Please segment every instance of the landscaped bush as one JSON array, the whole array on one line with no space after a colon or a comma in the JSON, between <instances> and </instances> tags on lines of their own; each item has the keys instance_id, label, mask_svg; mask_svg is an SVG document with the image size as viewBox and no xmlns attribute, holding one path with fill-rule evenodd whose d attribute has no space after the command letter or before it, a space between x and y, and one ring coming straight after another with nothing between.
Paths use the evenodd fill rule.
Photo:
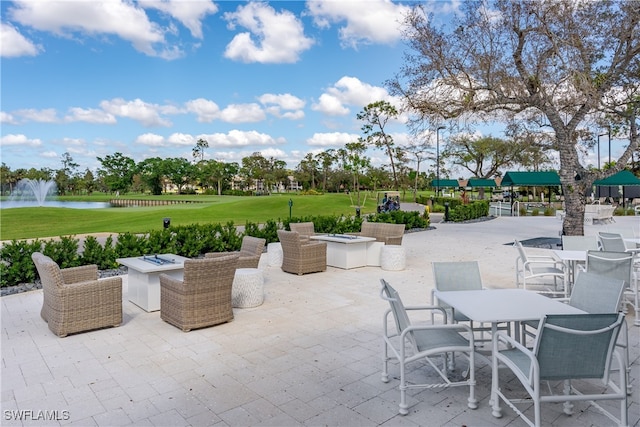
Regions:
<instances>
[{"instance_id":1,"label":"landscaped bush","mask_svg":"<svg viewBox=\"0 0 640 427\"><path fill-rule=\"evenodd\" d=\"M116 259L153 254L172 253L193 259L209 252L236 251L240 249L243 236L247 235L263 238L269 243L278 241L277 231L282 228L287 229L290 222L314 222L316 233L347 233L360 231L363 218L356 216L341 216L317 216L299 217L283 220L269 220L263 225L247 223L243 232L239 234L237 225L230 221L226 224L195 224L184 226L174 226L160 230L153 230L147 233L136 234L128 232L118 234L116 244L110 235L102 246L94 236L88 236L84 241L83 252L79 253L79 239L72 237L63 237L53 240L28 242L15 240L0 247L0 286L4 287L33 282L38 275L31 258L32 252L42 252L49 256L63 268L73 267L81 265L96 264L99 269L117 268ZM405 223L406 229L417 228L426 228L429 224L428 214L416 212L393 211L393 212L367 215L367 220L372 222Z\"/></svg>"},{"instance_id":2,"label":"landscaped bush","mask_svg":"<svg viewBox=\"0 0 640 427\"><path fill-rule=\"evenodd\" d=\"M9 243L3 244L0 248L0 287L17 285L23 283L32 283L37 276L36 268L31 258L31 253L42 251L42 241L36 239L30 242L25 240L21 241L14 240Z\"/></svg>"},{"instance_id":3,"label":"landscaped bush","mask_svg":"<svg viewBox=\"0 0 640 427\"><path fill-rule=\"evenodd\" d=\"M466 204L458 204L454 207L449 209L448 221L457 222L471 220L488 216L489 212L489 202L486 200L481 200Z\"/></svg>"}]
</instances>

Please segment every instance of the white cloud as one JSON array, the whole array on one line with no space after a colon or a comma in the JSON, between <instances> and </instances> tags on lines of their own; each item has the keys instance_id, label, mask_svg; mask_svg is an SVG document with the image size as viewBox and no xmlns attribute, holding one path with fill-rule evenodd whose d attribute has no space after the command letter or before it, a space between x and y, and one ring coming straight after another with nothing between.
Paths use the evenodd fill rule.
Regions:
<instances>
[{"instance_id":1,"label":"white cloud","mask_svg":"<svg viewBox=\"0 0 640 427\"><path fill-rule=\"evenodd\" d=\"M41 155L39 156L50 159L55 159L59 157L59 155L54 151L46 151L39 154Z\"/></svg>"},{"instance_id":2,"label":"white cloud","mask_svg":"<svg viewBox=\"0 0 640 427\"><path fill-rule=\"evenodd\" d=\"M21 134L10 134L4 135L0 138L0 146L6 146L25 145L33 147L38 147L42 145L42 141L39 139L28 139L25 135Z\"/></svg>"},{"instance_id":3,"label":"white cloud","mask_svg":"<svg viewBox=\"0 0 640 427\"><path fill-rule=\"evenodd\" d=\"M354 106L358 109L362 109L367 105L373 102L384 100L390 102L393 106L398 103L390 96L386 89L365 83L354 77L344 76L331 87L327 89L325 93L321 95L318 102L312 105L312 109L331 116L346 115L350 113L348 106Z\"/></svg>"},{"instance_id":4,"label":"white cloud","mask_svg":"<svg viewBox=\"0 0 640 427\"><path fill-rule=\"evenodd\" d=\"M258 98L261 103L266 106L266 111L273 116L280 118L284 118L292 120L298 120L304 118L305 115L303 109L305 105L305 101L291 94L264 94ZM294 110L292 111L287 111L283 112L282 110Z\"/></svg>"},{"instance_id":5,"label":"white cloud","mask_svg":"<svg viewBox=\"0 0 640 427\"><path fill-rule=\"evenodd\" d=\"M409 9L406 5L396 4L388 0L348 1L336 1L312 0L307 2L308 13L313 16L315 24L323 28L327 28L332 24L346 22L339 30L341 45L356 48L360 44L368 44L375 43L392 44L401 39L400 25Z\"/></svg>"},{"instance_id":6,"label":"white cloud","mask_svg":"<svg viewBox=\"0 0 640 427\"><path fill-rule=\"evenodd\" d=\"M34 56L44 50L41 46L35 44L26 38L13 26L7 23L0 23L0 57L8 57Z\"/></svg>"},{"instance_id":7,"label":"white cloud","mask_svg":"<svg viewBox=\"0 0 640 427\"><path fill-rule=\"evenodd\" d=\"M167 140L170 144L183 146L186 145L191 147L195 146L196 142L196 138L192 135L180 133L171 134Z\"/></svg>"},{"instance_id":8,"label":"white cloud","mask_svg":"<svg viewBox=\"0 0 640 427\"><path fill-rule=\"evenodd\" d=\"M70 114L69 114L63 119L67 122L84 122L98 124L116 124L116 119L114 115L98 109L87 109L76 107L74 107L69 109Z\"/></svg>"},{"instance_id":9,"label":"white cloud","mask_svg":"<svg viewBox=\"0 0 640 427\"><path fill-rule=\"evenodd\" d=\"M25 26L31 27L41 31L48 31L60 36L69 37L79 34L86 34L92 36L107 34L116 36L130 42L136 50L151 56L159 56L169 60L182 56L182 52L176 47L166 46L164 31L159 25L149 20L144 10L138 7L132 2L124 0L98 1L45 1L15 0L8 11L8 16L13 20Z\"/></svg>"},{"instance_id":10,"label":"white cloud","mask_svg":"<svg viewBox=\"0 0 640 427\"><path fill-rule=\"evenodd\" d=\"M248 123L261 121L265 119L265 113L259 105L255 103L248 104L231 104L221 111L220 115L220 119L229 123Z\"/></svg>"},{"instance_id":11,"label":"white cloud","mask_svg":"<svg viewBox=\"0 0 640 427\"><path fill-rule=\"evenodd\" d=\"M12 114L1 111L0 112L0 123L7 124L18 124L18 121Z\"/></svg>"},{"instance_id":12,"label":"white cloud","mask_svg":"<svg viewBox=\"0 0 640 427\"><path fill-rule=\"evenodd\" d=\"M218 11L218 7L209 0L197 1L192 0L188 1L184 1L170 0L166 1L150 0L139 0L138 2L142 7L149 8L154 8L162 11L170 15L181 22L185 27L189 29L193 37L203 39L202 28L202 21L208 14L214 14Z\"/></svg>"},{"instance_id":13,"label":"white cloud","mask_svg":"<svg viewBox=\"0 0 640 427\"><path fill-rule=\"evenodd\" d=\"M51 108L49 109L44 109L40 110L34 109L21 109L14 112L13 114L22 118L27 121L31 121L43 123L58 123L59 121L56 110Z\"/></svg>"},{"instance_id":14,"label":"white cloud","mask_svg":"<svg viewBox=\"0 0 640 427\"><path fill-rule=\"evenodd\" d=\"M135 120L148 127L157 126L162 126L167 127L171 125L171 122L165 118L161 117L160 113L164 107L154 104L147 103L139 99L131 101L126 101L121 98L116 98L111 100L101 102L100 105L106 112L116 116L129 118Z\"/></svg>"},{"instance_id":15,"label":"white cloud","mask_svg":"<svg viewBox=\"0 0 640 427\"><path fill-rule=\"evenodd\" d=\"M187 111L197 114L197 122L209 123L220 117L220 109L216 103L212 101L202 98L191 100L185 103Z\"/></svg>"},{"instance_id":16,"label":"white cloud","mask_svg":"<svg viewBox=\"0 0 640 427\"><path fill-rule=\"evenodd\" d=\"M265 3L252 2L238 8L234 13L225 13L224 17L228 22L228 27L233 31L237 26L245 28L249 31L237 34L227 46L224 56L230 59L249 63L253 62L266 63L296 63L300 58L300 54L310 48L315 43L312 39L305 37L302 23L289 11L276 12L274 8Z\"/></svg>"},{"instance_id":17,"label":"white cloud","mask_svg":"<svg viewBox=\"0 0 640 427\"><path fill-rule=\"evenodd\" d=\"M289 94L263 94L258 98L260 102L264 105L269 105L274 104L278 106L283 109L292 110L302 109L305 105L305 101L293 95Z\"/></svg>"},{"instance_id":18,"label":"white cloud","mask_svg":"<svg viewBox=\"0 0 640 427\"><path fill-rule=\"evenodd\" d=\"M343 147L346 143L357 142L359 137L357 134L353 134L337 132L332 133L315 133L311 138L307 139L307 143L311 146L332 147L332 146L339 147Z\"/></svg>"},{"instance_id":19,"label":"white cloud","mask_svg":"<svg viewBox=\"0 0 640 427\"><path fill-rule=\"evenodd\" d=\"M198 135L198 138L202 138L208 141L210 147L215 148L224 147L222 148L237 147L257 146L274 145L284 143L284 141L279 139L277 140L269 135L255 131L247 131L233 130L225 134L219 133Z\"/></svg>"},{"instance_id":20,"label":"white cloud","mask_svg":"<svg viewBox=\"0 0 640 427\"><path fill-rule=\"evenodd\" d=\"M136 138L135 143L138 144L150 146L155 147L160 147L165 146L164 139L162 136L156 134L150 133L147 133L140 135Z\"/></svg>"}]
</instances>

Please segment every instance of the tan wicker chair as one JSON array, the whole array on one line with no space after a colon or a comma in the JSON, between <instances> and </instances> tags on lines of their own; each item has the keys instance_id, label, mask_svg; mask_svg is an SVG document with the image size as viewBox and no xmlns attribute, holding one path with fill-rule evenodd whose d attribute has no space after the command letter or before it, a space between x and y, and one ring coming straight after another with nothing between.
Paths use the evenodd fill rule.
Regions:
<instances>
[{"instance_id":1,"label":"tan wicker chair","mask_svg":"<svg viewBox=\"0 0 640 427\"><path fill-rule=\"evenodd\" d=\"M220 257L185 260L184 265L184 276L183 281L164 274L160 274L160 291L161 319L187 332L193 329L216 325L233 320L232 299L232 286L238 260L238 254Z\"/></svg>"},{"instance_id":2,"label":"tan wicker chair","mask_svg":"<svg viewBox=\"0 0 640 427\"><path fill-rule=\"evenodd\" d=\"M326 242L312 241L308 241L300 237L299 233L294 231L278 230L278 235L282 246L283 256L282 269L283 271L300 275L307 273L326 271L327 267L326 254L327 247Z\"/></svg>"},{"instance_id":3,"label":"tan wicker chair","mask_svg":"<svg viewBox=\"0 0 640 427\"><path fill-rule=\"evenodd\" d=\"M266 240L262 238L258 238L250 236L244 236L243 238L241 247L239 252L230 252L206 253L205 258L212 258L231 255L231 254L235 254L239 255L237 266L237 268L258 268L259 262L265 246L266 244Z\"/></svg>"},{"instance_id":4,"label":"tan wicker chair","mask_svg":"<svg viewBox=\"0 0 640 427\"><path fill-rule=\"evenodd\" d=\"M39 252L35 252L31 256L42 282L43 294L43 306L41 312L41 316L48 324L49 329L59 337L64 337L69 334L120 325L123 319L122 304L122 277L115 277L99 279L97 265L91 265L62 269L49 257Z\"/></svg>"},{"instance_id":5,"label":"tan wicker chair","mask_svg":"<svg viewBox=\"0 0 640 427\"><path fill-rule=\"evenodd\" d=\"M315 235L315 227L313 222L303 222L299 223L289 223L289 227L291 231L299 232L300 237L304 240L309 240L309 237Z\"/></svg>"},{"instance_id":6,"label":"tan wicker chair","mask_svg":"<svg viewBox=\"0 0 640 427\"><path fill-rule=\"evenodd\" d=\"M405 229L405 224L392 224L386 223L364 222L362 224L360 233L355 234L365 237L371 237L376 238L376 241L382 242L386 245L401 245Z\"/></svg>"}]
</instances>

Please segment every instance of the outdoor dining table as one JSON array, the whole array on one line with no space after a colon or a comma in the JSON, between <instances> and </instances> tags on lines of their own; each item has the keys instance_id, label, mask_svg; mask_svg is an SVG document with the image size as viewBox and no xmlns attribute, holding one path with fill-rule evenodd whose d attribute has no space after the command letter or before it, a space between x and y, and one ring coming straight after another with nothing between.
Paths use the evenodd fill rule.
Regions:
<instances>
[{"instance_id":1,"label":"outdoor dining table","mask_svg":"<svg viewBox=\"0 0 640 427\"><path fill-rule=\"evenodd\" d=\"M435 291L438 300L450 306L455 310L463 314L476 323L491 323L492 339L492 349L499 323L516 323L515 332L518 339L519 323L526 321L539 320L546 315L555 314L586 314L582 310L532 291L520 289L488 289L486 290L454 291L439 292ZM497 397L493 391L497 390L498 378L498 372L492 372L492 393L490 402L494 402Z\"/></svg>"}]
</instances>

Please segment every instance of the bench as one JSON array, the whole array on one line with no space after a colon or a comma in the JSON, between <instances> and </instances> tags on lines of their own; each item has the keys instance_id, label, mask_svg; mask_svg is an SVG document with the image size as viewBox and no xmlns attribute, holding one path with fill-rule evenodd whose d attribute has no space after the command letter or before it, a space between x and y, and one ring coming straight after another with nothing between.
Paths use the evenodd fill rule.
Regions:
<instances>
[{"instance_id":1,"label":"bench","mask_svg":"<svg viewBox=\"0 0 640 427\"><path fill-rule=\"evenodd\" d=\"M613 215L615 208L614 206L604 205L591 204L585 206L585 211L584 220L585 224L592 224L596 221L603 222L615 222Z\"/></svg>"},{"instance_id":2,"label":"bench","mask_svg":"<svg viewBox=\"0 0 640 427\"><path fill-rule=\"evenodd\" d=\"M401 245L403 236L405 229L405 224L392 224L386 223L362 222L361 230L357 235L365 237L370 237L375 238L377 242L382 242L386 245Z\"/></svg>"}]
</instances>

